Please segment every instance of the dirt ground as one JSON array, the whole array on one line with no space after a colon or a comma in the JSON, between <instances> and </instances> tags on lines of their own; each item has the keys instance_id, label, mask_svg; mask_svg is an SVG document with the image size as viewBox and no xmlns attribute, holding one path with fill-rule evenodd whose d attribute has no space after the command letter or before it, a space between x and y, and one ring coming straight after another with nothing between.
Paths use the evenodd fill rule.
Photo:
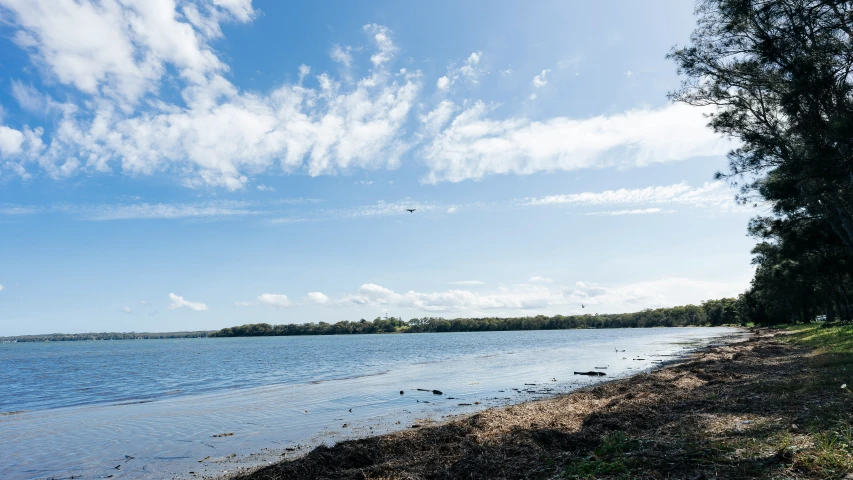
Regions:
<instances>
[{"instance_id":1,"label":"dirt ground","mask_svg":"<svg viewBox=\"0 0 853 480\"><path fill-rule=\"evenodd\" d=\"M703 350L680 362L649 372L554 398L494 409L443 424L317 448L301 458L279 463L237 478L244 480L300 479L529 479L572 478L702 479L759 478L853 478L853 394L839 387L853 371L850 355L818 353L785 341L786 331L754 330L752 337L742 342Z\"/></svg>"}]
</instances>

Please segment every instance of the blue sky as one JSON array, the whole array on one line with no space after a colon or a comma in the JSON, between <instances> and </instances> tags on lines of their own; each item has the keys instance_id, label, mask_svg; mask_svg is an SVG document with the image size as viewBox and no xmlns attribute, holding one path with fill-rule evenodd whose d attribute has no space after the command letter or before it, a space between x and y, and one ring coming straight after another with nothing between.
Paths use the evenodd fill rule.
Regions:
<instances>
[{"instance_id":1,"label":"blue sky","mask_svg":"<svg viewBox=\"0 0 853 480\"><path fill-rule=\"evenodd\" d=\"M712 179L733 143L707 130L702 110L668 103L666 93L679 85L674 65L663 57L673 45L686 43L695 23L690 2L367 2L293 3L268 1L0 0L0 335L60 332L210 329L251 322L290 323L397 316L494 316L628 311L695 302L744 291L752 275L746 226L754 210L735 205L731 188Z\"/></svg>"}]
</instances>

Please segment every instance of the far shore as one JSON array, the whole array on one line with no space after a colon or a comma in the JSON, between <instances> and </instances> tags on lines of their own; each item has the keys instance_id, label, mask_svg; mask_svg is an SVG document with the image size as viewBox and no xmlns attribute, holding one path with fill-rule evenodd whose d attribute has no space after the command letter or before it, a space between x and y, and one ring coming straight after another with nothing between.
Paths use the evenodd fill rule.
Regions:
<instances>
[{"instance_id":1,"label":"far shore","mask_svg":"<svg viewBox=\"0 0 853 480\"><path fill-rule=\"evenodd\" d=\"M647 373L600 384L556 397L492 409L442 423L414 425L402 431L315 448L304 456L226 478L244 480L300 479L388 479L651 478L841 478L853 473L853 396L839 388L845 377L851 381L852 356L817 350L791 342L797 336L786 330L753 329L746 341L721 342ZM849 435L845 447L827 449L827 437Z\"/></svg>"}]
</instances>

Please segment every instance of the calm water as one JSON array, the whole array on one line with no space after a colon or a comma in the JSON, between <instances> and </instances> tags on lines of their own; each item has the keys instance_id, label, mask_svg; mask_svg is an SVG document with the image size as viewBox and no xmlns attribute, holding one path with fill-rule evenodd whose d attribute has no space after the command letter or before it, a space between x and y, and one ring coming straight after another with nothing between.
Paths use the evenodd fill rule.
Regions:
<instances>
[{"instance_id":1,"label":"calm water","mask_svg":"<svg viewBox=\"0 0 853 480\"><path fill-rule=\"evenodd\" d=\"M678 328L472 333L71 342L1 344L0 349L0 470L0 478L196 478L202 475L224 475L238 468L266 464L314 445L404 428L408 425L568 391L599 380L572 374L606 366L607 380L651 368L666 355L679 354L738 330L718 328Z\"/></svg>"}]
</instances>

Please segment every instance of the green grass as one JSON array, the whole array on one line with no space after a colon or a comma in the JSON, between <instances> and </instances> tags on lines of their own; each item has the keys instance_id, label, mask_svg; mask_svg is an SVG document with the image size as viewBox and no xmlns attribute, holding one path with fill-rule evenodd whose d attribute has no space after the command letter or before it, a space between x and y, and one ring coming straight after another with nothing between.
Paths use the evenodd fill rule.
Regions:
<instances>
[{"instance_id":1,"label":"green grass","mask_svg":"<svg viewBox=\"0 0 853 480\"><path fill-rule=\"evenodd\" d=\"M794 333L784 338L789 342L815 349L822 353L828 353L853 354L853 325L839 326L825 328L820 324L810 324L808 325L795 325L786 327L786 329Z\"/></svg>"}]
</instances>

